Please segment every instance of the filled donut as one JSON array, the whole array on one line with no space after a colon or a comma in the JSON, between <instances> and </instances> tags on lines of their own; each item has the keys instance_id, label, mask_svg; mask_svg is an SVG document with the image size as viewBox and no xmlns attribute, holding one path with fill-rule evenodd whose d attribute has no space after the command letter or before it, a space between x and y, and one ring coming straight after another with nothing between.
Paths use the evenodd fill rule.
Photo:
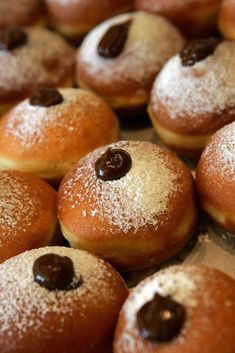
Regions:
<instances>
[{"instance_id":1,"label":"filled donut","mask_svg":"<svg viewBox=\"0 0 235 353\"><path fill-rule=\"evenodd\" d=\"M58 216L63 234L72 247L84 249L101 256L119 269L129 271L146 267L160 263L174 255L187 243L195 226L196 218L192 177L189 169L174 155L151 143L134 141L120 141L120 142L97 149L86 156L78 163L72 169L63 180L59 190L58 199Z\"/></svg>"},{"instance_id":2,"label":"filled donut","mask_svg":"<svg viewBox=\"0 0 235 353\"><path fill-rule=\"evenodd\" d=\"M235 349L235 281L231 278L218 270L199 266L173 266L159 272L140 283L130 294L121 311L116 331L114 346L114 353L193 353L198 352L202 349L204 353L233 353Z\"/></svg>"},{"instance_id":3,"label":"filled donut","mask_svg":"<svg viewBox=\"0 0 235 353\"><path fill-rule=\"evenodd\" d=\"M149 99L151 86L156 76L166 61L180 50L184 44L184 40L178 30L164 18L143 12L134 12L109 19L93 29L86 37L77 53L76 66L76 82L82 87L88 88L104 98L111 106L123 115L135 115L141 113L144 109Z\"/></svg>"},{"instance_id":4,"label":"filled donut","mask_svg":"<svg viewBox=\"0 0 235 353\"><path fill-rule=\"evenodd\" d=\"M149 108L149 113L153 124L161 140L170 147L183 154L194 156L200 155L207 141L212 134L225 125L235 120L235 103L234 105L235 83L234 66L233 64L235 52L235 43L231 41L224 41L214 38L196 40L186 45L179 54L170 59L164 67L155 82L152 90Z\"/></svg>"},{"instance_id":5,"label":"filled donut","mask_svg":"<svg viewBox=\"0 0 235 353\"><path fill-rule=\"evenodd\" d=\"M111 353L113 334L118 314L128 292L123 280L116 271L102 260L88 253L72 249L60 247L46 247L21 254L0 265L0 299L1 303L0 320L0 349L2 353L27 353L31 352L44 353L78 353L95 353L99 352Z\"/></svg>"},{"instance_id":6,"label":"filled donut","mask_svg":"<svg viewBox=\"0 0 235 353\"><path fill-rule=\"evenodd\" d=\"M115 115L106 103L92 93L88 91L73 88L55 89L41 88L33 93L31 97L22 102L2 118L0 122L0 170L12 169L24 171L35 174L44 179L54 182L58 182L65 175L72 165L89 152L102 145L116 141L119 137L119 124Z\"/></svg>"}]
</instances>

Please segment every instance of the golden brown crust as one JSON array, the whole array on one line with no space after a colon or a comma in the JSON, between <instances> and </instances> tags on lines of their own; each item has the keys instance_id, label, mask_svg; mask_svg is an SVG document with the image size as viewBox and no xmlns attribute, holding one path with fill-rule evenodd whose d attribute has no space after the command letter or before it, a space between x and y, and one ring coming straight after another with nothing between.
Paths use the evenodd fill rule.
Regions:
<instances>
[{"instance_id":1,"label":"golden brown crust","mask_svg":"<svg viewBox=\"0 0 235 353\"><path fill-rule=\"evenodd\" d=\"M133 159L133 166L127 176L115 182L100 183L95 176L93 164L96 159L107 147L100 148L86 157L72 169L62 182L59 192L59 209L58 214L63 233L72 246L90 251L100 255L120 269L131 270L145 267L162 262L180 250L189 239L196 222L196 212L195 208L191 174L184 164L173 155L168 152L161 150L153 144L142 142L119 142L112 147L122 148L130 152ZM150 187L150 194L146 189ZM141 149L142 156L139 155ZM151 164L152 170L149 169Z\"/></svg>"},{"instance_id":2,"label":"golden brown crust","mask_svg":"<svg viewBox=\"0 0 235 353\"><path fill-rule=\"evenodd\" d=\"M233 353L235 349L234 335L235 331L235 280L217 270L208 268L201 266L173 266L150 277L144 281L134 289L124 305L120 314L115 336L114 351L116 353L192 353L198 352L199 347L206 353ZM146 340L141 337L137 328L136 321L136 313L140 307L153 298L154 293L159 291L161 295L163 290L164 295L170 294L174 299L185 307L186 311L186 321L180 334L174 339L169 342L163 343L153 343ZM159 283L162 277L162 284Z\"/></svg>"},{"instance_id":3,"label":"golden brown crust","mask_svg":"<svg viewBox=\"0 0 235 353\"><path fill-rule=\"evenodd\" d=\"M106 19L127 11L132 10L133 0L86 0L72 1L68 0L64 2L57 0L46 0L45 3L48 19L52 26L67 36L75 39L79 39L87 33L90 29Z\"/></svg>"},{"instance_id":4,"label":"golden brown crust","mask_svg":"<svg viewBox=\"0 0 235 353\"><path fill-rule=\"evenodd\" d=\"M60 104L47 108L30 105L29 100L27 99L3 117L0 123L0 169L15 169L29 172L50 180L57 180L62 178L73 164L86 154L99 146L118 140L119 136L119 124L115 115L105 102L95 95L90 92L84 90L71 88L59 90L65 100Z\"/></svg>"},{"instance_id":5,"label":"golden brown crust","mask_svg":"<svg viewBox=\"0 0 235 353\"><path fill-rule=\"evenodd\" d=\"M235 1L233 0L223 0L220 7L218 21L219 28L223 36L228 39L233 40L235 39L235 25L234 27L235 19Z\"/></svg>"},{"instance_id":6,"label":"golden brown crust","mask_svg":"<svg viewBox=\"0 0 235 353\"><path fill-rule=\"evenodd\" d=\"M114 329L120 309L128 293L126 286L120 275L110 266L100 259L90 254L72 249L60 247L46 247L21 254L0 266L1 277L0 282L0 295L4 316L1 316L0 349L2 353L29 353L33 351L43 353L75 353L79 352L84 353L110 353L111 349ZM68 257L72 260L76 277L83 279L83 283L78 288L67 291L50 291L42 287L33 280L32 269L34 261L39 257L49 253ZM12 333L12 339L8 338Z\"/></svg>"},{"instance_id":7,"label":"golden brown crust","mask_svg":"<svg viewBox=\"0 0 235 353\"><path fill-rule=\"evenodd\" d=\"M235 162L234 158L235 146L234 142L235 130L235 123L232 123L217 132L209 141L202 155L197 168L196 179L196 184L199 197L202 206L209 215L218 223L227 230L235 234L235 184L234 174Z\"/></svg>"},{"instance_id":8,"label":"golden brown crust","mask_svg":"<svg viewBox=\"0 0 235 353\"><path fill-rule=\"evenodd\" d=\"M13 171L0 172L0 202L1 206L0 225L0 263L9 258L27 250L44 246L50 244L55 231L57 221L56 214L56 192L46 183L34 176L24 173Z\"/></svg>"},{"instance_id":9,"label":"golden brown crust","mask_svg":"<svg viewBox=\"0 0 235 353\"><path fill-rule=\"evenodd\" d=\"M206 37L216 33L216 22L219 6L222 0L183 0L179 1L171 0L135 0L135 7L137 10L141 10L157 14L161 14L166 17L170 19L174 24L180 28L186 37L193 38L199 38L203 36Z\"/></svg>"}]
</instances>

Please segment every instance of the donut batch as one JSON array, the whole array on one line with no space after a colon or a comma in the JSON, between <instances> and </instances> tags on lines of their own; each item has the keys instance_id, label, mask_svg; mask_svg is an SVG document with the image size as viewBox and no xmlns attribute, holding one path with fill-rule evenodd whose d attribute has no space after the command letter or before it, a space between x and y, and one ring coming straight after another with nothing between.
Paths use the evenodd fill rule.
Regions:
<instances>
[{"instance_id":1,"label":"donut batch","mask_svg":"<svg viewBox=\"0 0 235 353\"><path fill-rule=\"evenodd\" d=\"M235 77L234 63L235 51L235 0L0 0L0 353L7 353L213 353L235 353L235 279L226 274L226 268L202 266L203 259L197 258L198 265L170 265L167 261L181 256L197 239L202 214L206 213L210 224L232 240L235 235ZM146 116L153 128L151 142L135 140L136 123L146 123ZM154 271L129 292L125 278ZM132 129L132 139L123 139L125 123ZM196 166L194 174L190 168L192 162Z\"/></svg>"}]
</instances>

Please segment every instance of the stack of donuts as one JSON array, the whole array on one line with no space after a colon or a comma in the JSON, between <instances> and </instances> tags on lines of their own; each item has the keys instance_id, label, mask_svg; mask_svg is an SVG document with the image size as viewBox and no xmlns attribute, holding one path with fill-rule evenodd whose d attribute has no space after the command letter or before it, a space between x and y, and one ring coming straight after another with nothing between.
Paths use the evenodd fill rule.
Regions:
<instances>
[{"instance_id":1,"label":"stack of donuts","mask_svg":"<svg viewBox=\"0 0 235 353\"><path fill-rule=\"evenodd\" d=\"M235 74L234 66L235 48L235 0L0 0L0 290L0 353L153 353L235 353L235 276L228 276L226 268L205 267L200 259L196 264L169 265L170 261L181 254L197 235L202 213L206 213L210 221L231 237L235 237ZM127 274L155 272L129 291ZM135 140L135 130L140 122L151 127L152 136L145 140ZM124 139L123 134L126 122L134 138ZM197 169L194 174L190 167L192 160Z\"/></svg>"}]
</instances>

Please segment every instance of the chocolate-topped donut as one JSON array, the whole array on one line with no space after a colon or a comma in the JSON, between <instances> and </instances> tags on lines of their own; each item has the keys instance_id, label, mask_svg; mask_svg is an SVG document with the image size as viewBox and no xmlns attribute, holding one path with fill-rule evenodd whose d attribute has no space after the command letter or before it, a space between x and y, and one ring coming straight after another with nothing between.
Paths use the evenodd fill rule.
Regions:
<instances>
[{"instance_id":1,"label":"chocolate-topped donut","mask_svg":"<svg viewBox=\"0 0 235 353\"><path fill-rule=\"evenodd\" d=\"M25 173L14 171L5 171L0 173L0 262L1 262L24 251L51 244L54 240L54 236L57 223L56 210L56 193L54 189L37 177Z\"/></svg>"},{"instance_id":2,"label":"chocolate-topped donut","mask_svg":"<svg viewBox=\"0 0 235 353\"><path fill-rule=\"evenodd\" d=\"M35 28L29 28L25 29L16 27L7 27L0 32L0 65L1 69L0 74L0 114L2 114L22 100L33 93L36 88L43 86L51 87L64 86L68 86L72 85L72 78L74 62L74 49L68 44L57 34L45 29ZM25 40L19 44L14 43L18 32L25 33ZM9 46L8 43L12 43L13 41L14 45Z\"/></svg>"},{"instance_id":3,"label":"chocolate-topped donut","mask_svg":"<svg viewBox=\"0 0 235 353\"><path fill-rule=\"evenodd\" d=\"M225 125L235 120L235 105L234 100L235 88L234 62L235 48L235 43L231 41L222 41L215 38L207 38L209 39L196 40L187 44L180 53L169 60L156 79L152 89L151 98L149 105L149 111L152 122L159 136L165 144L184 154L195 156L200 154L210 136L219 129Z\"/></svg>"},{"instance_id":4,"label":"chocolate-topped donut","mask_svg":"<svg viewBox=\"0 0 235 353\"><path fill-rule=\"evenodd\" d=\"M121 13L123 13L132 9L133 1L134 0L67 0L63 1L59 0L44 0L45 8L50 25L65 36L74 41L80 41L87 32L99 23L106 19Z\"/></svg>"},{"instance_id":5,"label":"chocolate-topped donut","mask_svg":"<svg viewBox=\"0 0 235 353\"><path fill-rule=\"evenodd\" d=\"M119 124L115 115L106 103L97 96L90 92L85 90L72 88L56 89L41 88L33 93L30 97L18 105L1 119L0 124L0 170L11 169L25 171L39 176L47 180L54 182L60 181L74 163L82 157L94 149L102 145L116 141L119 137Z\"/></svg>"},{"instance_id":6,"label":"chocolate-topped donut","mask_svg":"<svg viewBox=\"0 0 235 353\"><path fill-rule=\"evenodd\" d=\"M88 88L103 97L110 105L121 113L133 115L141 111L146 105L149 99L150 91L154 79L166 61L181 49L184 43L184 39L176 28L164 18L141 12L136 12L114 17L104 22L92 30L86 37L77 53L77 57L76 80L80 86Z\"/></svg>"},{"instance_id":7,"label":"chocolate-topped donut","mask_svg":"<svg viewBox=\"0 0 235 353\"><path fill-rule=\"evenodd\" d=\"M132 270L145 267L162 262L177 252L186 244L195 225L196 215L194 200L192 178L190 171L176 156L148 142L128 141L120 141L120 142L99 148L89 154L73 167L63 180L59 190L58 201L58 215L63 234L69 242L72 247L84 249L100 255L119 268L125 270Z\"/></svg>"},{"instance_id":8,"label":"chocolate-topped donut","mask_svg":"<svg viewBox=\"0 0 235 353\"><path fill-rule=\"evenodd\" d=\"M32 352L49 353L95 353L99 352L110 353L112 348L113 333L119 311L128 293L127 289L120 275L110 266L100 259L86 252L60 247L45 247L20 254L0 265L0 299L1 303L0 324L0 353L28 353Z\"/></svg>"},{"instance_id":9,"label":"chocolate-topped donut","mask_svg":"<svg viewBox=\"0 0 235 353\"><path fill-rule=\"evenodd\" d=\"M114 353L195 353L201 350L205 353L233 353L235 349L235 280L218 270L199 266L172 266L153 275L142 282L133 290L122 308L116 330L114 345Z\"/></svg>"}]
</instances>

